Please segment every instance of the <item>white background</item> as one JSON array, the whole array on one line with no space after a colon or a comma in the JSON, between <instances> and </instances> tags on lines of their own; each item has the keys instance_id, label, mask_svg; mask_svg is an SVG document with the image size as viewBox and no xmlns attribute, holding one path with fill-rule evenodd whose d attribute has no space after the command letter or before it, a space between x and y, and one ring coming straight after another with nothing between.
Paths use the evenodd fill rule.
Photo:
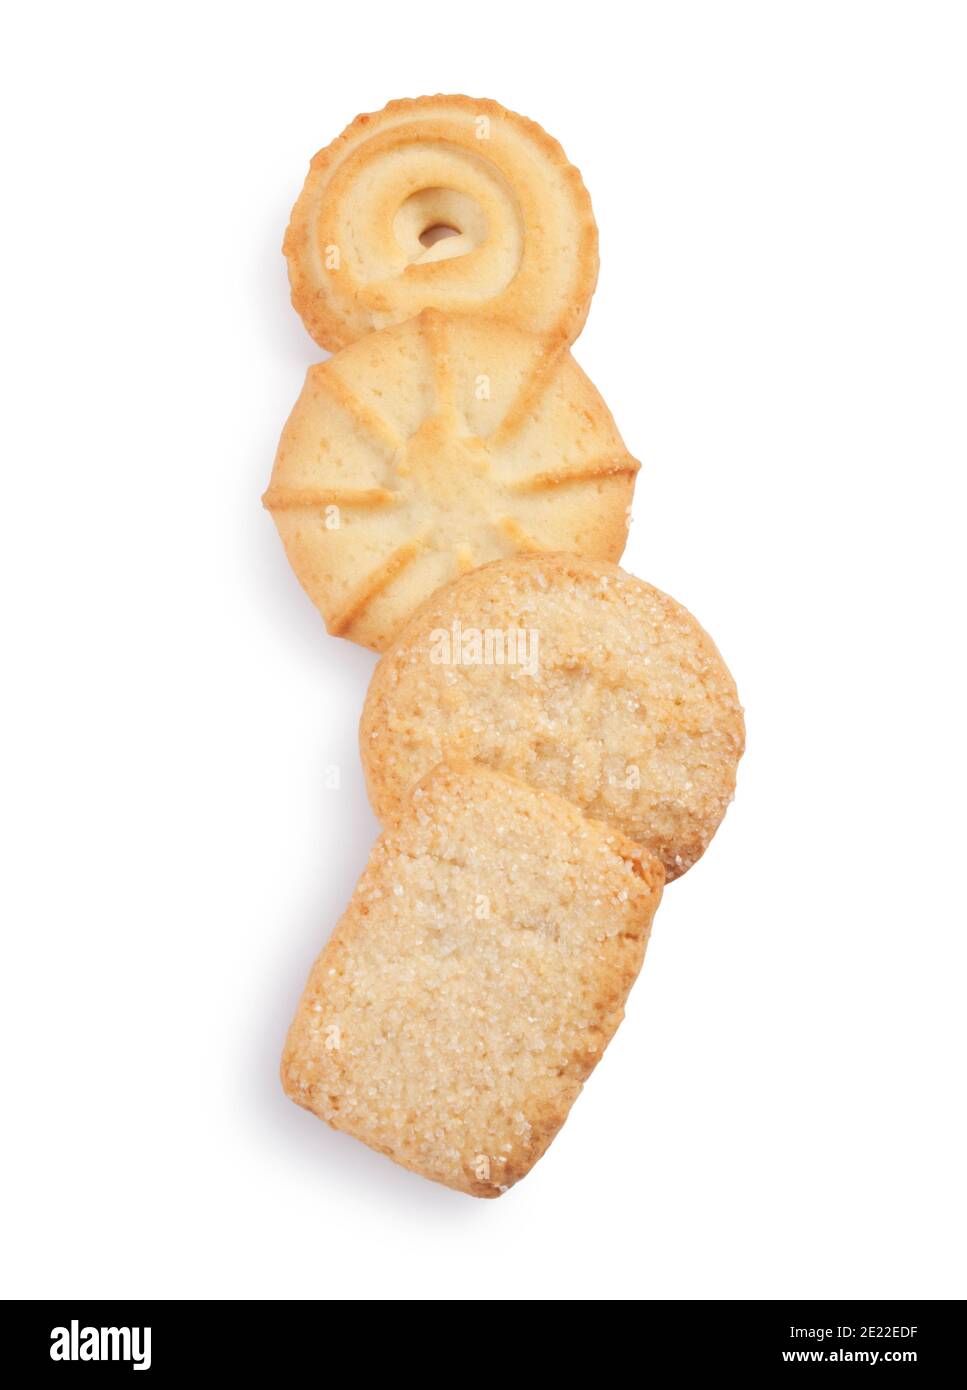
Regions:
<instances>
[{"instance_id":1,"label":"white background","mask_svg":"<svg viewBox=\"0 0 967 1390\"><path fill-rule=\"evenodd\" d=\"M541 1298L965 1296L963 529L967 344L964 7L929 3L595 4L269 5L30 5L8 18L2 56L3 326L4 894L0 1019L3 1066L3 1293L30 1296ZM361 110L438 89L494 97L546 125L586 176L601 231L601 281L576 356L607 398L630 449L644 461L625 566L684 601L719 642L746 704L749 738L736 803L703 863L668 890L626 1022L545 1160L503 1200L483 1203L421 1181L291 1105L278 1087L277 1056L309 966L350 895L375 831L356 756L356 722L374 657L324 633L259 505L280 430L316 350L289 305L280 238L311 155Z\"/></svg>"}]
</instances>

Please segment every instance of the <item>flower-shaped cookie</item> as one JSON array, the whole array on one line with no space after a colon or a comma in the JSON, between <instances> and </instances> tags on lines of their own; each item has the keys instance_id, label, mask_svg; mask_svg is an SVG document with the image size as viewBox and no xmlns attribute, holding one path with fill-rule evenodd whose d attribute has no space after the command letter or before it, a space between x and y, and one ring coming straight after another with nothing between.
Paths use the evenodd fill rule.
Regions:
<instances>
[{"instance_id":1,"label":"flower-shaped cookie","mask_svg":"<svg viewBox=\"0 0 967 1390\"><path fill-rule=\"evenodd\" d=\"M264 504L273 514L291 564L331 631L378 650L385 648L417 607L442 584L488 561L527 551L561 551L617 561L623 551L637 462L628 454L606 405L561 341L554 345L507 325L428 310L413 320L367 336L308 372L305 386L283 433Z\"/></svg>"}]
</instances>

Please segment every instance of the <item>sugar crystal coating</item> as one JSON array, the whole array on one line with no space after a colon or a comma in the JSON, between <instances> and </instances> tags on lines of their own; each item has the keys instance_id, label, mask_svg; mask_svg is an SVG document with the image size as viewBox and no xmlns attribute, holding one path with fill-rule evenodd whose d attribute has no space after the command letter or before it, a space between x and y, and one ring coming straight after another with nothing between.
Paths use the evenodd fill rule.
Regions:
<instances>
[{"instance_id":1,"label":"sugar crystal coating","mask_svg":"<svg viewBox=\"0 0 967 1390\"><path fill-rule=\"evenodd\" d=\"M459 764L433 770L377 842L349 907L312 971L282 1058L283 1085L293 1100L405 1166L449 1186L480 1196L497 1196L526 1174L546 1150L623 1016L624 1001L640 967L663 880L661 864L610 828L588 820L569 804L484 769Z\"/></svg>"},{"instance_id":2,"label":"sugar crystal coating","mask_svg":"<svg viewBox=\"0 0 967 1390\"><path fill-rule=\"evenodd\" d=\"M713 642L689 613L671 598L609 563L562 555L521 556L483 567L435 594L400 634L375 671L361 720L360 745L371 800L379 818L390 817L418 778L443 757L467 757L564 796L593 817L613 824L662 859L669 881L687 870L704 852L733 797L737 765L744 749L744 721L734 682ZM507 633L533 634L525 648L535 659L528 668ZM501 643L492 642L488 661L487 633L504 635ZM483 634L472 648L467 633Z\"/></svg>"}]
</instances>

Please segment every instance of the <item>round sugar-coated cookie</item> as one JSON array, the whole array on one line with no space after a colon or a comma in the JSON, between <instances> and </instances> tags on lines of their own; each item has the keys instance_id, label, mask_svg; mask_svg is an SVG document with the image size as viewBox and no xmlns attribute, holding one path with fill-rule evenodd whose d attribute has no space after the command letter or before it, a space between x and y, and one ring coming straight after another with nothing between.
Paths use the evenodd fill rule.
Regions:
<instances>
[{"instance_id":1,"label":"round sugar-coated cookie","mask_svg":"<svg viewBox=\"0 0 967 1390\"><path fill-rule=\"evenodd\" d=\"M694 618L675 600L610 564L566 555L530 555L491 564L452 583L429 600L382 657L372 679L361 720L360 747L372 806L383 821L392 819L418 780L441 759L462 756L563 796L593 818L610 823L661 859L669 881L685 872L705 851L733 796L737 765L744 748L744 720L733 680L716 647Z\"/></svg>"},{"instance_id":2,"label":"round sugar-coated cookie","mask_svg":"<svg viewBox=\"0 0 967 1390\"><path fill-rule=\"evenodd\" d=\"M558 144L540 126L490 100L442 95L394 101L378 113L361 115L331 144L314 156L284 240L293 304L317 344L334 351L377 329L409 319L428 307L459 313L482 313L542 335L574 341L583 326L598 273L597 230L585 184Z\"/></svg>"},{"instance_id":3,"label":"round sugar-coated cookie","mask_svg":"<svg viewBox=\"0 0 967 1390\"><path fill-rule=\"evenodd\" d=\"M617 560L623 551L637 463L627 452L609 411L562 341L550 348L544 340L502 323L429 311L406 323L369 335L311 370L283 434L264 503L274 517L295 573L333 632L382 651L425 598L463 572L498 558L528 551L566 551Z\"/></svg>"}]
</instances>

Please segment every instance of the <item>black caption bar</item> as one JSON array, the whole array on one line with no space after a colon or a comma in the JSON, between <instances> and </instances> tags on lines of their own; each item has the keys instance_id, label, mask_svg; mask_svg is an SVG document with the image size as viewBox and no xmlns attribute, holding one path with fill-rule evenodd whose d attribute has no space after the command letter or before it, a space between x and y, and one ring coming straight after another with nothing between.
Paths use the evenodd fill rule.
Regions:
<instances>
[{"instance_id":1,"label":"black caption bar","mask_svg":"<svg viewBox=\"0 0 967 1390\"><path fill-rule=\"evenodd\" d=\"M333 1314L317 1303L136 1301L70 1302L13 1302L4 1303L5 1343L10 1363L24 1368L23 1384L50 1377L67 1386L79 1377L132 1376L172 1384L187 1371L251 1375L307 1372L320 1376L332 1373ZM777 1376L806 1371L849 1378L849 1367L862 1368L876 1385L884 1375L890 1385L922 1370L934 1373L957 1366L965 1344L963 1301L933 1302L672 1302L644 1303L635 1318L636 1345L649 1364L656 1355L668 1357L683 1373L766 1371ZM497 1357L497 1340L476 1321L470 1337L474 1371L480 1373L480 1353L489 1349ZM433 1352L433 1322L424 1322L419 1337L421 1356ZM440 1343L452 1344L455 1329L450 1324ZM389 1344L377 1335L376 1346Z\"/></svg>"}]
</instances>

